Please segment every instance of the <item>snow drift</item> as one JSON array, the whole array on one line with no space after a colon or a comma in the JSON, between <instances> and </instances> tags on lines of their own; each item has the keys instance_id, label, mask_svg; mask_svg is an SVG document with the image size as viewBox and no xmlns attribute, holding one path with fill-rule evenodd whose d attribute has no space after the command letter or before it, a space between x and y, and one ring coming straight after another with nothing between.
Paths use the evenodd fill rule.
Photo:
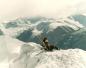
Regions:
<instances>
[{"instance_id":1,"label":"snow drift","mask_svg":"<svg viewBox=\"0 0 86 68\"><path fill-rule=\"evenodd\" d=\"M16 57L17 57L17 56L20 52L20 47L25 43L23 42L22 42L16 39L12 38L8 36L0 36L0 68L9 68L9 64L10 60L11 60Z\"/></svg>"},{"instance_id":2,"label":"snow drift","mask_svg":"<svg viewBox=\"0 0 86 68\"><path fill-rule=\"evenodd\" d=\"M79 49L75 49L61 50L55 50L52 52L48 52L41 50L40 51L40 47L35 47L32 45L38 45L34 43L29 43L29 44L25 46L24 44L25 47L22 47L21 52L22 53L18 56L20 57L18 57L11 62L10 65L11 68L85 68L86 66L86 60L85 55L86 57L86 51L81 50Z\"/></svg>"}]
</instances>

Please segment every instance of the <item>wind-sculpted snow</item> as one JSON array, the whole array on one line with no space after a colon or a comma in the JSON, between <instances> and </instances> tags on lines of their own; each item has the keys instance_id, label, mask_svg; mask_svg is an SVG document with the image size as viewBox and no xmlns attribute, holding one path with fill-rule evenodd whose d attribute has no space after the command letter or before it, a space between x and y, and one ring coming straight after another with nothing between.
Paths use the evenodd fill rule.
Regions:
<instances>
[{"instance_id":1,"label":"wind-sculpted snow","mask_svg":"<svg viewBox=\"0 0 86 68\"><path fill-rule=\"evenodd\" d=\"M40 49L41 47L40 48L38 44L32 43L28 43L30 44L23 45L23 47L21 47L21 52L19 56L20 57L18 57L11 61L10 66L10 68L86 68L86 51L81 50L79 49L75 49L61 50L53 50L53 52L51 52L45 51ZM35 48L33 45L36 45ZM38 45L38 47L36 47L37 45Z\"/></svg>"},{"instance_id":2,"label":"wind-sculpted snow","mask_svg":"<svg viewBox=\"0 0 86 68\"><path fill-rule=\"evenodd\" d=\"M10 40L12 41L10 45L12 46L10 47L8 47L6 48L5 44L3 47L5 48L3 48L2 48L4 52L1 54L0 55L0 59L2 55L4 58L2 58L2 60L0 62L0 68L86 68L86 51L80 49L76 49L60 50L53 50L52 52L44 51L40 45L35 43L29 42L31 43L26 43L25 45L25 43L21 45L22 41L20 44L19 43L20 41L17 40L13 41L11 37ZM15 42L18 44L16 45L20 45L18 46L14 46L13 47L13 43L15 45ZM3 40L5 40L9 37L4 37L5 39ZM6 42L7 46L9 46L9 41L8 44ZM7 48L10 48L9 51L8 50ZM15 50L16 51L16 55L15 52ZM17 52L16 50L17 49Z\"/></svg>"},{"instance_id":3,"label":"wind-sculpted snow","mask_svg":"<svg viewBox=\"0 0 86 68\"><path fill-rule=\"evenodd\" d=\"M11 61L13 58L14 56L14 58L17 57L17 56L20 52L20 47L25 43L23 42L22 42L16 39L14 39L8 36L0 36L0 68L9 68L10 59Z\"/></svg>"}]
</instances>

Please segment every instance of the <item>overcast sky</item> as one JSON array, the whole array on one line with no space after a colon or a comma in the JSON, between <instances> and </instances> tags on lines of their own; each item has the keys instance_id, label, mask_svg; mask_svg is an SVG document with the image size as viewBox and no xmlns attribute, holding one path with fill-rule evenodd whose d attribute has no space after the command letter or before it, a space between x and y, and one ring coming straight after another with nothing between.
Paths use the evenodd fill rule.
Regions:
<instances>
[{"instance_id":1,"label":"overcast sky","mask_svg":"<svg viewBox=\"0 0 86 68\"><path fill-rule=\"evenodd\" d=\"M80 13L84 13L85 15L86 11L86 7L85 3L86 5L86 0L0 0L0 22L14 19L21 17L34 16L41 16L50 17L59 18L68 16L72 14Z\"/></svg>"}]
</instances>

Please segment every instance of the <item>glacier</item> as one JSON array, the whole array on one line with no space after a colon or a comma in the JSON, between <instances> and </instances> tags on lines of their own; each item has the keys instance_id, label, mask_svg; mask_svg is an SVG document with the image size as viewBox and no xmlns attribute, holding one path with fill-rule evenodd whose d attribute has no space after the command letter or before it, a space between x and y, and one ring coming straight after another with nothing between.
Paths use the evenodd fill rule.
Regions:
<instances>
[{"instance_id":1,"label":"glacier","mask_svg":"<svg viewBox=\"0 0 86 68\"><path fill-rule=\"evenodd\" d=\"M0 24L0 68L86 68L86 45L86 30L85 26L78 21L75 20L70 18L58 19L56 21L56 19L40 17L29 17L31 18L25 17L27 18L22 18L7 22L1 23ZM56 46L60 48L60 50L55 50L55 49L52 51L45 51L42 47L40 42L45 36L48 37L49 41L50 44L54 44Z\"/></svg>"}]
</instances>

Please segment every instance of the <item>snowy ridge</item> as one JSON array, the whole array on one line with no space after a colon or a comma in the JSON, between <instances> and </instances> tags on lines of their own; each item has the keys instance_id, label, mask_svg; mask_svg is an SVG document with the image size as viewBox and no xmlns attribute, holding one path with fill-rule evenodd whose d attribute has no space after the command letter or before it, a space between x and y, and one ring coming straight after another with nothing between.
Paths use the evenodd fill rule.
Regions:
<instances>
[{"instance_id":1,"label":"snowy ridge","mask_svg":"<svg viewBox=\"0 0 86 68\"><path fill-rule=\"evenodd\" d=\"M36 48L32 46L30 46L31 44L30 42L29 46L27 44L27 48L28 47L33 47L31 51L30 49L30 51L25 48L21 49L25 52L23 53L21 53L18 58L15 59L13 63L10 64L11 68L54 68L52 67L57 68L85 68L86 66L86 60L85 55L86 57L86 51L84 51L79 49L75 49L61 50L57 50L59 51L55 50L52 52L46 52L42 50L41 51L38 46L38 49L36 46ZM25 51L26 49L26 53Z\"/></svg>"}]
</instances>

